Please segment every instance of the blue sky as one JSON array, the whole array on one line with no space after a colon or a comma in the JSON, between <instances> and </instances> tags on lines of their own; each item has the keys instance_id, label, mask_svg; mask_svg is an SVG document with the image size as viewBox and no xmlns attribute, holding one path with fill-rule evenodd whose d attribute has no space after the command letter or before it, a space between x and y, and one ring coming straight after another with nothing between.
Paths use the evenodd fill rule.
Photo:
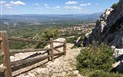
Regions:
<instances>
[{"instance_id":1,"label":"blue sky","mask_svg":"<svg viewBox=\"0 0 123 77\"><path fill-rule=\"evenodd\" d=\"M120 0L0 0L1 14L87 14L99 12L103 12L106 9L110 7L113 3L116 3Z\"/></svg>"}]
</instances>

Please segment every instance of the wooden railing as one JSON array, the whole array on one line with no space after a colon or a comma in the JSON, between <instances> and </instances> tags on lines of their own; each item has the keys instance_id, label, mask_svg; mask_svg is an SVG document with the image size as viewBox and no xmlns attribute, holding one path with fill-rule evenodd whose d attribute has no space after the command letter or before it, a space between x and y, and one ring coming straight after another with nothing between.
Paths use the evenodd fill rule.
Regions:
<instances>
[{"instance_id":1,"label":"wooden railing","mask_svg":"<svg viewBox=\"0 0 123 77\"><path fill-rule=\"evenodd\" d=\"M39 61L40 62L47 59L51 61L54 61L55 56L67 55L66 54L66 41L64 42L57 41L53 41L52 37L50 40L51 41L44 41L42 42L50 43L50 48L40 49L30 49L14 50L9 50L9 44L8 42L9 40L14 41L24 42L35 43L40 43L43 41L37 40L26 39L16 38L9 38L6 31L0 31L0 41L1 47L0 45L1 51L2 51L0 56L4 57L3 58L3 65L5 66L0 67L0 77L4 76L6 77L10 77L15 76L30 70L36 67L40 66L40 65ZM44 55L44 56L40 54L38 54L35 56L31 58L31 57L26 59L18 60L19 61L10 62L10 56L11 54L28 52L35 52L37 51L47 51L43 54L47 53L47 55ZM54 47L53 43L55 42L56 43L61 43L63 44L55 47ZM60 48L63 47L63 51L58 50L58 48ZM28 67L28 69L22 69L20 68L25 68ZM53 52L55 51L58 51L58 53Z\"/></svg>"}]
</instances>

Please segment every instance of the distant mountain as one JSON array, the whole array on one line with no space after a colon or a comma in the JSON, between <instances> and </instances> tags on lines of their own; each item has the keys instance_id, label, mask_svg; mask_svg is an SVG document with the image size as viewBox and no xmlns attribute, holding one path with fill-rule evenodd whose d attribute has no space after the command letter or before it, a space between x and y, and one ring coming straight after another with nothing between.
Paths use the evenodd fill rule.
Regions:
<instances>
[{"instance_id":1,"label":"distant mountain","mask_svg":"<svg viewBox=\"0 0 123 77\"><path fill-rule=\"evenodd\" d=\"M39 24L37 25L44 24L48 24L57 23L55 24L69 23L88 22L96 21L102 13L96 13L92 14L67 14L65 15L61 14L63 15L55 14L48 14L44 15L36 14L30 14L16 15L4 15L0 16L0 19L2 19L2 22L0 23L9 23L7 24L12 23L10 24L14 23L12 24L17 24L21 22L22 23L24 23L29 25L32 24L30 25L37 24L35 25Z\"/></svg>"}]
</instances>

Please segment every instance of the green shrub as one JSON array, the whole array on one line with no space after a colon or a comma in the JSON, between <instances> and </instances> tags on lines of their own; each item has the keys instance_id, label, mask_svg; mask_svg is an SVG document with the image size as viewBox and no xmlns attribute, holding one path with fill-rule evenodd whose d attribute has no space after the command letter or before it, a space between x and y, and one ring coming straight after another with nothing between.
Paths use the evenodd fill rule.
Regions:
<instances>
[{"instance_id":1,"label":"green shrub","mask_svg":"<svg viewBox=\"0 0 123 77\"><path fill-rule=\"evenodd\" d=\"M1 56L0 58L0 64L4 63L3 62L3 60Z\"/></svg>"},{"instance_id":2,"label":"green shrub","mask_svg":"<svg viewBox=\"0 0 123 77\"><path fill-rule=\"evenodd\" d=\"M115 9L118 4L116 3L114 3L111 7L111 8Z\"/></svg>"},{"instance_id":3,"label":"green shrub","mask_svg":"<svg viewBox=\"0 0 123 77\"><path fill-rule=\"evenodd\" d=\"M94 45L91 46L87 48L81 50L81 52L77 57L78 65L77 63L77 67L80 71L81 68L86 68L92 70L99 70L110 71L112 67L112 62L113 64L114 60L112 57L113 51L107 46L103 44L98 47L94 47Z\"/></svg>"},{"instance_id":4,"label":"green shrub","mask_svg":"<svg viewBox=\"0 0 123 77\"><path fill-rule=\"evenodd\" d=\"M104 72L106 71L104 71L97 70L93 72L89 77L123 77L123 75L122 74L114 73Z\"/></svg>"},{"instance_id":5,"label":"green shrub","mask_svg":"<svg viewBox=\"0 0 123 77\"><path fill-rule=\"evenodd\" d=\"M91 45L88 47L82 49L80 53L77 57L77 63L78 61L77 68L80 72L81 74L89 77L123 77L123 76L122 74L110 72L112 68L112 64L114 63L114 60L112 56L113 52L110 47L104 44L102 44L98 46L96 46L97 44L93 45Z\"/></svg>"}]
</instances>

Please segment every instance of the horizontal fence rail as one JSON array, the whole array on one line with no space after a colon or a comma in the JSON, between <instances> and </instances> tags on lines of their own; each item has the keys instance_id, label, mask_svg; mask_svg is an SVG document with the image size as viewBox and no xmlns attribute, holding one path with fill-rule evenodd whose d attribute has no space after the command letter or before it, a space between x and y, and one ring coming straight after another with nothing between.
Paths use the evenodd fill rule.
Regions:
<instances>
[{"instance_id":1,"label":"horizontal fence rail","mask_svg":"<svg viewBox=\"0 0 123 77\"><path fill-rule=\"evenodd\" d=\"M14 41L27 42L34 43L38 43L45 42L50 43L50 41L42 41L38 40L26 39L20 38L10 37L12 38L8 38L8 40Z\"/></svg>"},{"instance_id":2,"label":"horizontal fence rail","mask_svg":"<svg viewBox=\"0 0 123 77\"><path fill-rule=\"evenodd\" d=\"M7 32L5 31L0 31L0 46L1 44L0 49L1 47L0 54L1 52L0 56L4 57L3 58L3 65L4 66L0 67L0 77L11 77L16 76L18 75L26 72L41 65L43 63L39 63L42 62L42 61L47 59L49 61L54 61L55 57L57 58L58 57L64 55L66 55L66 41L62 42L63 41L54 41L51 37L50 41L43 41L37 40L27 39L12 37L8 37ZM49 43L50 48L49 46L49 48L35 49L15 49L13 50L9 49L9 43L8 41L22 42L35 43ZM10 55L18 53L27 53L30 52L41 52L37 54L33 54L33 58L32 56L28 56L27 58L16 61L10 62ZM61 43L63 44L54 47L54 43ZM63 48L63 51L60 51L59 48ZM42 52L43 50L43 54Z\"/></svg>"}]
</instances>

